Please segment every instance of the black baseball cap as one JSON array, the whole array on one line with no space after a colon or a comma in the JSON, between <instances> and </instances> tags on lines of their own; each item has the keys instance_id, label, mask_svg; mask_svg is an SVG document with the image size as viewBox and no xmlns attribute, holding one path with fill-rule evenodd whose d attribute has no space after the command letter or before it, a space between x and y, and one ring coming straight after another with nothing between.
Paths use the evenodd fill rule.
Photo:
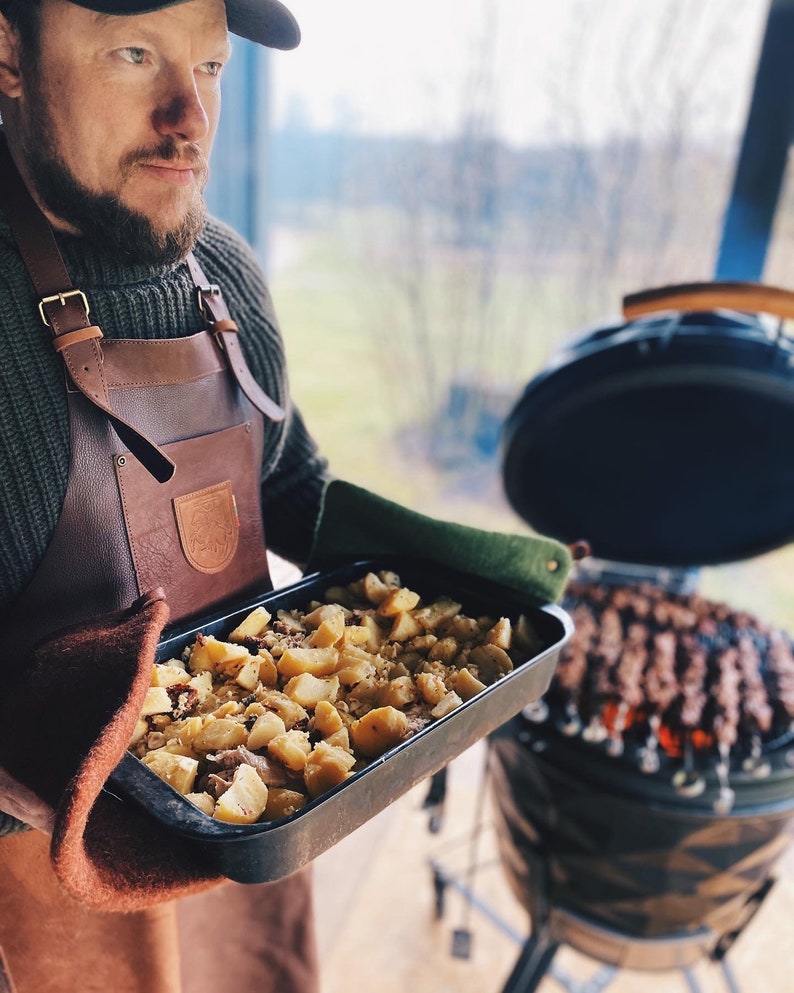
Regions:
<instances>
[{"instance_id":1,"label":"black baseball cap","mask_svg":"<svg viewBox=\"0 0 794 993\"><path fill-rule=\"evenodd\" d=\"M283 50L291 50L298 46L301 37L299 25L290 11L278 0L225 0L229 30L235 34L265 46ZM150 12L187 1L185 0L91 0L70 0L78 5L100 13L126 15Z\"/></svg>"}]
</instances>

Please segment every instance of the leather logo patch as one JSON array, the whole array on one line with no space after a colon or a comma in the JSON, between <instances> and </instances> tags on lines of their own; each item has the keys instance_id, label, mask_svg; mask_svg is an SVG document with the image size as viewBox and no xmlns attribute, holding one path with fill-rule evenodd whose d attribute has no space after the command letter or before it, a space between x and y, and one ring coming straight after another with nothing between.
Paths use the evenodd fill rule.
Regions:
<instances>
[{"instance_id":1,"label":"leather logo patch","mask_svg":"<svg viewBox=\"0 0 794 993\"><path fill-rule=\"evenodd\" d=\"M235 501L230 482L226 482L175 498L173 502L183 553L192 567L202 573L215 573L224 569L231 561L237 548L239 527Z\"/></svg>"}]
</instances>

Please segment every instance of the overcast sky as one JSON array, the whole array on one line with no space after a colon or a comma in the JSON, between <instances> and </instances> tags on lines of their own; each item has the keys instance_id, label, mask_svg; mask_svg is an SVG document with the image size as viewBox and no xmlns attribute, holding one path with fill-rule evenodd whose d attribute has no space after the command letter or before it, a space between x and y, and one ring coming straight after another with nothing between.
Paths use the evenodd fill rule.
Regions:
<instances>
[{"instance_id":1,"label":"overcast sky","mask_svg":"<svg viewBox=\"0 0 794 993\"><path fill-rule=\"evenodd\" d=\"M341 126L360 131L445 133L455 128L466 105L486 107L500 134L518 143L552 141L571 115L596 138L625 126L627 118L650 129L658 106L690 94L704 132L742 128L768 0L396 0L286 0L302 26L303 40L296 52L273 54L274 115L277 124L299 109L316 128Z\"/></svg>"}]
</instances>

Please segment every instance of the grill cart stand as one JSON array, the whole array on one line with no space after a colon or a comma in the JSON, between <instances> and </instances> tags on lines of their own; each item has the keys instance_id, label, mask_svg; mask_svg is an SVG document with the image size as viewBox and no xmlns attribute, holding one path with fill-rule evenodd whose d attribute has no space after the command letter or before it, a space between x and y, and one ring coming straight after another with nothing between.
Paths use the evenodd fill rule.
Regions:
<instances>
[{"instance_id":1,"label":"grill cart stand","mask_svg":"<svg viewBox=\"0 0 794 993\"><path fill-rule=\"evenodd\" d=\"M657 938L638 939L606 928L564 908L550 906L543 881L545 862L539 858L532 863L531 872L538 873L538 888L533 892L532 933L526 942L501 993L533 993L548 973L569 993L596 993L607 988L616 977L620 968L654 971L680 970L691 993L700 993L700 986L692 968L699 961L710 958L720 969L728 993L739 993L740 989L726 957L730 947L743 931L771 888L773 881L769 879L750 902L740 929L721 937L705 926L691 932ZM552 966L558 948L566 945L597 961L607 964L585 983L575 981Z\"/></svg>"},{"instance_id":2,"label":"grill cart stand","mask_svg":"<svg viewBox=\"0 0 794 993\"><path fill-rule=\"evenodd\" d=\"M637 938L604 926L570 910L552 904L549 898L548 863L541 851L524 853L534 885L530 888L528 909L533 932L527 937L517 931L492 907L477 894L473 886L477 870L484 867L476 861L476 843L471 846L472 859L463 876L453 874L437 859L430 860L437 918L444 916L446 890L451 887L463 898L467 910L474 909L522 949L501 993L534 993L545 978L552 978L566 993L600 993L608 988L624 968L645 971L680 971L691 993L701 993L701 987L692 968L699 962L710 959L720 971L727 993L740 993L740 988L727 959L728 951L744 931L774 885L774 879L768 878L747 902L739 922L731 932L719 935L706 925L691 931L655 938ZM555 963L556 952L565 945L602 965L586 981L575 980ZM438 832L446 790L446 776L438 773L431 781L427 806L432 812L429 828L432 833ZM454 957L469 958L471 934L467 927L454 931L452 953ZM482 809L485 792L483 783L472 838L482 831Z\"/></svg>"}]
</instances>

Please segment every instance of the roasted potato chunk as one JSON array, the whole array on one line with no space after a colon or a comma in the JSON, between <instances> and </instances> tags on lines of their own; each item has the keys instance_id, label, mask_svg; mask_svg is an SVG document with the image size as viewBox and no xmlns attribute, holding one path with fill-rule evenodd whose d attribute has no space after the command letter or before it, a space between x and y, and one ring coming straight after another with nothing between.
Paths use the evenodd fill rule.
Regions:
<instances>
[{"instance_id":1,"label":"roasted potato chunk","mask_svg":"<svg viewBox=\"0 0 794 993\"><path fill-rule=\"evenodd\" d=\"M290 678L306 672L316 676L323 676L330 675L336 670L339 660L339 654L334 647L323 647L321 648L288 648L282 655L277 664L278 673L281 677Z\"/></svg>"},{"instance_id":2,"label":"roasted potato chunk","mask_svg":"<svg viewBox=\"0 0 794 993\"><path fill-rule=\"evenodd\" d=\"M150 715L170 713L173 709L173 705L166 688L162 686L151 686L147 691L140 713L141 717L151 716Z\"/></svg>"},{"instance_id":3,"label":"roasted potato chunk","mask_svg":"<svg viewBox=\"0 0 794 993\"><path fill-rule=\"evenodd\" d=\"M479 679L486 685L490 685L513 669L513 662L505 650L494 644L490 643L472 649L468 655L469 662L477 667Z\"/></svg>"},{"instance_id":4,"label":"roasted potato chunk","mask_svg":"<svg viewBox=\"0 0 794 993\"><path fill-rule=\"evenodd\" d=\"M186 794L186 798L203 812L209 816L213 816L216 802L214 797L210 794L206 792L200 792L198 793L190 793Z\"/></svg>"},{"instance_id":5,"label":"roasted potato chunk","mask_svg":"<svg viewBox=\"0 0 794 993\"><path fill-rule=\"evenodd\" d=\"M343 722L338 710L329 700L322 700L316 705L314 718L315 724L315 728L324 738L337 732L343 728Z\"/></svg>"},{"instance_id":6,"label":"roasted potato chunk","mask_svg":"<svg viewBox=\"0 0 794 993\"><path fill-rule=\"evenodd\" d=\"M263 748L275 737L285 734L287 730L283 719L273 712L266 712L256 718L247 738L246 747L253 751Z\"/></svg>"},{"instance_id":7,"label":"roasted potato chunk","mask_svg":"<svg viewBox=\"0 0 794 993\"><path fill-rule=\"evenodd\" d=\"M163 747L147 754L143 761L150 769L167 782L180 793L186 794L192 791L198 770L198 760L168 751Z\"/></svg>"},{"instance_id":8,"label":"roasted potato chunk","mask_svg":"<svg viewBox=\"0 0 794 993\"><path fill-rule=\"evenodd\" d=\"M271 821L292 815L306 805L306 796L302 793L292 790L276 787L270 787L268 791L267 804L262 818L267 821Z\"/></svg>"},{"instance_id":9,"label":"roasted potato chunk","mask_svg":"<svg viewBox=\"0 0 794 993\"><path fill-rule=\"evenodd\" d=\"M244 724L229 718L221 717L205 724L193 740L192 745L195 750L203 752L217 751L234 747L246 743L248 734Z\"/></svg>"},{"instance_id":10,"label":"roasted potato chunk","mask_svg":"<svg viewBox=\"0 0 794 993\"><path fill-rule=\"evenodd\" d=\"M353 724L351 730L352 740L355 748L368 758L375 758L401 742L406 737L408 729L408 720L404 713L391 706L386 706L371 710Z\"/></svg>"},{"instance_id":11,"label":"roasted potato chunk","mask_svg":"<svg viewBox=\"0 0 794 993\"><path fill-rule=\"evenodd\" d=\"M247 638L259 638L267 628L271 619L271 615L264 607L260 606L254 609L229 635L229 641L234 642L240 642Z\"/></svg>"},{"instance_id":12,"label":"roasted potato chunk","mask_svg":"<svg viewBox=\"0 0 794 993\"><path fill-rule=\"evenodd\" d=\"M242 764L235 771L231 786L220 797L215 804L213 816L218 820L231 823L248 824L256 822L267 808L268 788L256 772L251 766Z\"/></svg>"},{"instance_id":13,"label":"roasted potato chunk","mask_svg":"<svg viewBox=\"0 0 794 993\"><path fill-rule=\"evenodd\" d=\"M356 759L342 748L330 744L326 741L321 741L315 747L306 761L304 772L304 778L309 796L315 798L342 782L348 777Z\"/></svg>"},{"instance_id":14,"label":"roasted potato chunk","mask_svg":"<svg viewBox=\"0 0 794 993\"><path fill-rule=\"evenodd\" d=\"M389 592L386 597L382 600L377 609L377 613L382 616L389 617L393 617L405 612L412 610L416 607L420 599L419 594L404 587L400 587Z\"/></svg>"},{"instance_id":15,"label":"roasted potato chunk","mask_svg":"<svg viewBox=\"0 0 794 993\"><path fill-rule=\"evenodd\" d=\"M311 745L305 732L293 729L275 737L268 742L267 747L268 754L279 761L290 770L297 771L302 771L311 752Z\"/></svg>"},{"instance_id":16,"label":"roasted potato chunk","mask_svg":"<svg viewBox=\"0 0 794 993\"><path fill-rule=\"evenodd\" d=\"M464 667L457 671L453 679L453 685L455 690L464 701L471 699L478 693L486 688L485 684L478 679L474 677L468 668Z\"/></svg>"},{"instance_id":17,"label":"roasted potato chunk","mask_svg":"<svg viewBox=\"0 0 794 993\"><path fill-rule=\"evenodd\" d=\"M284 693L307 710L313 710L320 701L334 701L339 693L340 681L337 676L319 678L307 672L291 678L284 688Z\"/></svg>"}]
</instances>

